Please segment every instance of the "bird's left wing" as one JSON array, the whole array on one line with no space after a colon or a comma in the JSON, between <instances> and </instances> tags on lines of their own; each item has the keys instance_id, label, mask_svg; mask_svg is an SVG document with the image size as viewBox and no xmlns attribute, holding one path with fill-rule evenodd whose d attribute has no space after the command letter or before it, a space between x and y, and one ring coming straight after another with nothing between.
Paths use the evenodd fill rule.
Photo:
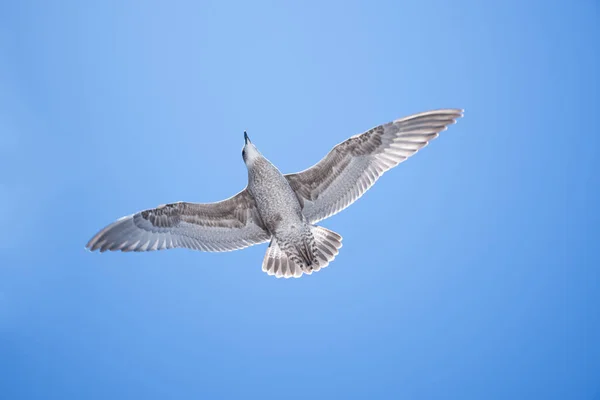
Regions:
<instances>
[{"instance_id":1,"label":"bird's left wing","mask_svg":"<svg viewBox=\"0 0 600 400\"><path fill-rule=\"evenodd\" d=\"M122 218L109 225L95 235L85 246L92 251L149 251L181 247L204 251L219 252L239 249L267 241L270 237L257 211L255 201L248 191L245 189L236 195L220 202L202 204L181 202L163 205L156 208L143 211Z\"/></svg>"},{"instance_id":2,"label":"bird's left wing","mask_svg":"<svg viewBox=\"0 0 600 400\"><path fill-rule=\"evenodd\" d=\"M364 194L379 178L383 173L407 159L435 138L462 115L463 110L455 109L442 109L412 115L374 128L364 133L355 136L337 145L319 162L310 168L298 173L285 175L303 207L303 213L311 223L315 223L332 215L346 208Z\"/></svg>"}]
</instances>

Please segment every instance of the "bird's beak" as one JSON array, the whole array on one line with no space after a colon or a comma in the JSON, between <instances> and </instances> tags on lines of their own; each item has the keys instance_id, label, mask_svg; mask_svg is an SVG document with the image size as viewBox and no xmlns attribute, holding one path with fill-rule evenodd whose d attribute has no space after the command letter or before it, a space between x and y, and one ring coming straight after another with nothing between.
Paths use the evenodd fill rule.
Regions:
<instances>
[{"instance_id":1,"label":"bird's beak","mask_svg":"<svg viewBox=\"0 0 600 400\"><path fill-rule=\"evenodd\" d=\"M245 130L244 133L245 144L251 143L251 142Z\"/></svg>"}]
</instances>

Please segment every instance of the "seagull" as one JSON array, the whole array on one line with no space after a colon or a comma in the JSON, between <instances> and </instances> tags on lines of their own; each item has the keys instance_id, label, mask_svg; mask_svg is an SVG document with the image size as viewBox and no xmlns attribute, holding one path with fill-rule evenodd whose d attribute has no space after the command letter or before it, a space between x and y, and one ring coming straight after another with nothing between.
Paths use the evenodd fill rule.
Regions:
<instances>
[{"instance_id":1,"label":"seagull","mask_svg":"<svg viewBox=\"0 0 600 400\"><path fill-rule=\"evenodd\" d=\"M417 152L463 115L462 109L439 109L411 115L373 128L339 143L318 163L303 171L285 175L261 154L245 132L242 156L248 172L248 183L246 188L232 197L216 203L199 203L179 202L163 205L120 218L97 233L85 246L91 251L147 251L182 248L211 252L231 251L270 241L262 263L262 271L278 278L297 278L321 270L334 260L342 246L342 235L315 224L347 208L358 199L386 172Z\"/></svg>"}]
</instances>

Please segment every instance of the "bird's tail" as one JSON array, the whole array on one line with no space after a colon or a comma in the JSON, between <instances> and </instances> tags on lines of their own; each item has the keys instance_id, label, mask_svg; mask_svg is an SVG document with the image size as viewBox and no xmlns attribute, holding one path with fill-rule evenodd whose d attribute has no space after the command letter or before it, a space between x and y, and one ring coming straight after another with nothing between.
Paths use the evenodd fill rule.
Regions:
<instances>
[{"instance_id":1,"label":"bird's tail","mask_svg":"<svg viewBox=\"0 0 600 400\"><path fill-rule=\"evenodd\" d=\"M275 238L272 239L264 258L262 267L263 271L270 275L274 275L278 278L282 277L287 278L293 277L297 278L303 275L303 273L310 274L314 271L318 271L328 265L336 256L342 246L342 237L338 234L325 228L318 226L311 226L311 232L315 240L318 264L314 264L307 268L294 261L299 257L289 257L280 247Z\"/></svg>"},{"instance_id":2,"label":"bird's tail","mask_svg":"<svg viewBox=\"0 0 600 400\"><path fill-rule=\"evenodd\" d=\"M339 250L342 246L342 236L326 228L318 226L312 226L311 231L315 239L317 248L317 254L319 262L319 267L314 269L316 271L327 266L331 262L332 262L339 252Z\"/></svg>"}]
</instances>

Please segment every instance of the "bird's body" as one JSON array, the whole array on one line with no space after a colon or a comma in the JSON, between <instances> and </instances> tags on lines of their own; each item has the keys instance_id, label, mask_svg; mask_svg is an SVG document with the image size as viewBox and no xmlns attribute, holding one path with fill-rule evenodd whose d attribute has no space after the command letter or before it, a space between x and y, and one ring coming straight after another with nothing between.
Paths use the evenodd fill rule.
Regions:
<instances>
[{"instance_id":1,"label":"bird's body","mask_svg":"<svg viewBox=\"0 0 600 400\"><path fill-rule=\"evenodd\" d=\"M311 231L311 227L302 213L302 208L294 191L285 177L276 167L265 158L256 156L254 159L246 161L252 163L252 168L248 168L248 190L255 200L258 213L266 229L283 252L287 254L302 271L310 273L314 265L318 264L318 259L315 238ZM248 155L248 159L252 156Z\"/></svg>"},{"instance_id":2,"label":"bird's body","mask_svg":"<svg viewBox=\"0 0 600 400\"><path fill-rule=\"evenodd\" d=\"M254 167L248 171L248 190L255 199L258 211L266 227L272 235L277 235L287 225L303 223L302 209L295 193L287 180L279 170L265 158L260 158L255 163Z\"/></svg>"},{"instance_id":3,"label":"bird's body","mask_svg":"<svg viewBox=\"0 0 600 400\"><path fill-rule=\"evenodd\" d=\"M348 207L376 182L381 175L415 153L462 115L462 110L444 109L412 115L374 128L362 134L354 136L334 147L319 163L302 172L284 175L258 151L245 134L245 144L242 155L248 170L248 187L234 196L218 203L171 203L124 217L109 225L93 237L86 246L91 250L147 251L181 247L205 251L230 251L269 241L269 247L263 261L263 271L278 277L298 277L326 267L337 255L341 246L342 237L336 233L314 224Z\"/></svg>"}]
</instances>

